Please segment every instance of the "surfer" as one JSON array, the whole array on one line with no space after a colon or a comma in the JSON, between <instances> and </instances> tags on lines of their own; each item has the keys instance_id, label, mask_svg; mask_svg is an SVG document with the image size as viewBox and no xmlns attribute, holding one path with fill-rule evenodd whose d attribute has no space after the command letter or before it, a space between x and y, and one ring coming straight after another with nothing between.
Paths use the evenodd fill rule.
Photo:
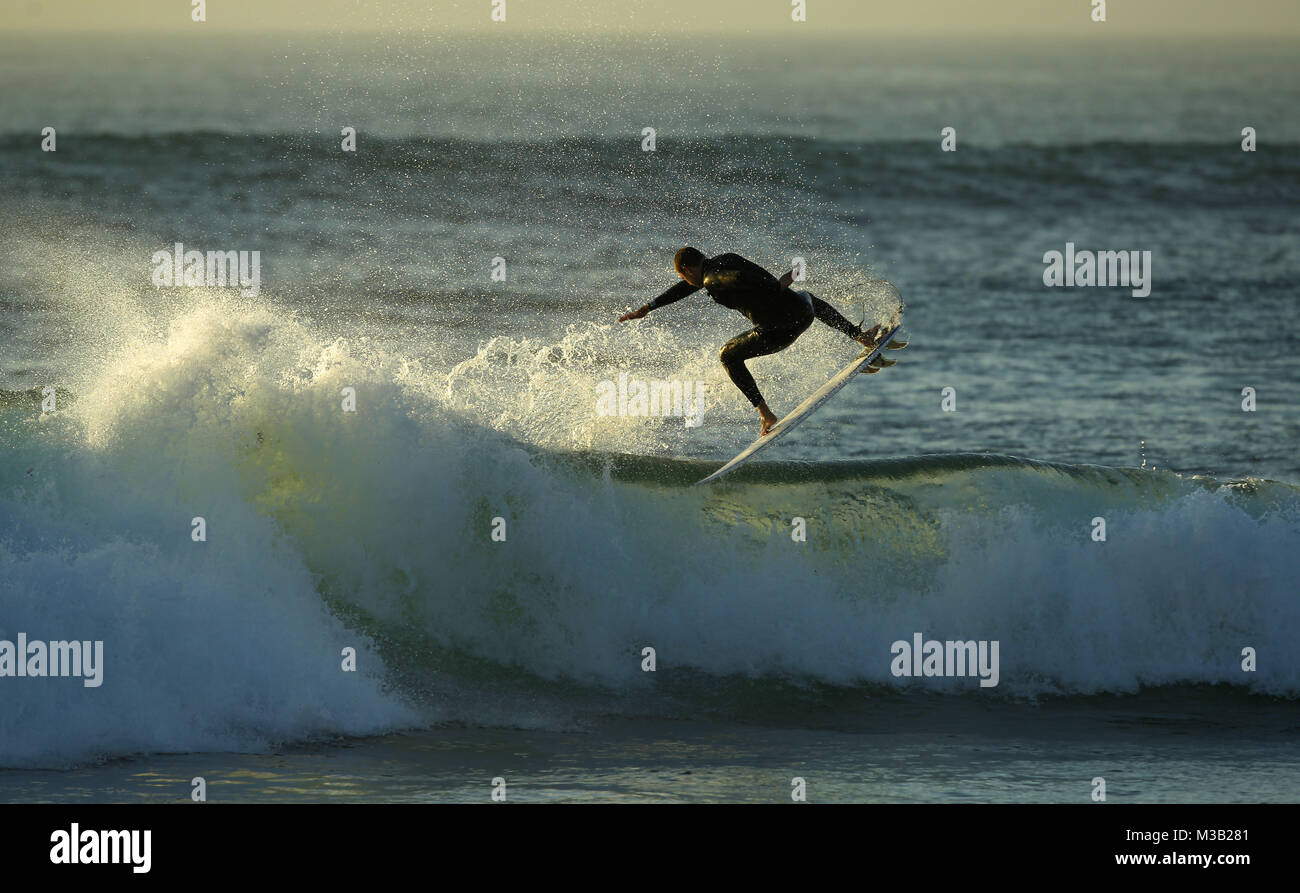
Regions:
<instances>
[{"instance_id":1,"label":"surfer","mask_svg":"<svg viewBox=\"0 0 1300 893\"><path fill-rule=\"evenodd\" d=\"M619 322L642 318L655 309L680 300L702 288L719 304L742 313L754 324L753 328L727 342L720 352L720 358L732 381L759 412L761 419L760 435L766 435L779 420L766 403L745 364L746 360L778 352L790 346L817 319L868 347L873 346L883 333L882 325L865 330L850 322L830 305L806 291L791 290L793 271L777 279L761 267L732 252L708 259L698 249L686 246L675 253L674 266L682 280L645 305L620 317Z\"/></svg>"}]
</instances>

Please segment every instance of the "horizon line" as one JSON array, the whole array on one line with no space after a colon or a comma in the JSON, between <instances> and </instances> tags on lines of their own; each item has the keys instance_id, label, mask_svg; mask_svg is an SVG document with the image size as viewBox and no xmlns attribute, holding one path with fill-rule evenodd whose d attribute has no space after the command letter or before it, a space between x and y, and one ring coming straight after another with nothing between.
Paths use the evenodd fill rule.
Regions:
<instances>
[{"instance_id":1,"label":"horizon line","mask_svg":"<svg viewBox=\"0 0 1300 893\"><path fill-rule=\"evenodd\" d=\"M1214 37L1220 39L1247 38L1300 38L1300 25L1293 31L1262 30L1258 31L1172 30L1149 31L1108 29L1104 35L1097 29L1082 27L1026 31L999 29L922 30L907 28L835 28L818 26L812 29L812 37L906 36L927 37L1002 37L1020 39L1038 37L1060 37L1073 36L1088 40L1137 37L1150 38ZM526 36L532 34L563 34L578 38L587 35L658 36L689 40L694 35L737 34L735 26L704 27L695 29L688 36L675 31L609 26L574 29L551 25L528 26L526 30L488 25L429 27L364 28L314 27L276 28L228 27L204 24L204 30L224 34L264 35L281 34L327 34L336 35L359 34L443 34L480 35L499 30L510 36ZM99 27L40 27L20 26L0 26L0 34L75 34L96 35L111 34L134 35L179 34L190 30L191 25L121 28ZM789 26L760 26L746 29L740 33L790 36Z\"/></svg>"}]
</instances>

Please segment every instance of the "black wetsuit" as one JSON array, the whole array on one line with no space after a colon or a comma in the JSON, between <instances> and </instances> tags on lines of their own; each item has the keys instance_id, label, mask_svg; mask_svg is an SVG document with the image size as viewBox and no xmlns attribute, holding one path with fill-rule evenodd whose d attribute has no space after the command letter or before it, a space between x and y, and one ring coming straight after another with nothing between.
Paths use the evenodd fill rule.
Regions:
<instances>
[{"instance_id":1,"label":"black wetsuit","mask_svg":"<svg viewBox=\"0 0 1300 893\"><path fill-rule=\"evenodd\" d=\"M817 319L855 339L863 332L824 301L782 287L776 278L759 266L734 253L728 253L703 261L703 287L716 303L742 313L754 324L754 328L730 340L721 350L720 358L733 382L756 408L763 400L752 376L745 366L745 360L777 352L789 346ZM683 280L670 288L648 304L650 310L675 302L695 292L698 288Z\"/></svg>"}]
</instances>

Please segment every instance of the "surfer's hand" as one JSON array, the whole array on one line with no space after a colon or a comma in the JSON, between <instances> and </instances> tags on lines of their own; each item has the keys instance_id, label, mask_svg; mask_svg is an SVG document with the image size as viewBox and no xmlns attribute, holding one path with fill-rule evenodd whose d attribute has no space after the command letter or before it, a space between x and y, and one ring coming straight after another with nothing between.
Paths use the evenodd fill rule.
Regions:
<instances>
[{"instance_id":1,"label":"surfer's hand","mask_svg":"<svg viewBox=\"0 0 1300 893\"><path fill-rule=\"evenodd\" d=\"M793 271L789 271L780 278L779 282L779 286L784 289L789 287L793 281Z\"/></svg>"},{"instance_id":2,"label":"surfer's hand","mask_svg":"<svg viewBox=\"0 0 1300 893\"><path fill-rule=\"evenodd\" d=\"M880 324L862 332L855 340L866 346L873 346L879 339L883 333L883 328Z\"/></svg>"},{"instance_id":3,"label":"surfer's hand","mask_svg":"<svg viewBox=\"0 0 1300 893\"><path fill-rule=\"evenodd\" d=\"M649 307L643 306L635 310L627 313L619 317L617 321L622 322L643 318L649 311Z\"/></svg>"}]
</instances>

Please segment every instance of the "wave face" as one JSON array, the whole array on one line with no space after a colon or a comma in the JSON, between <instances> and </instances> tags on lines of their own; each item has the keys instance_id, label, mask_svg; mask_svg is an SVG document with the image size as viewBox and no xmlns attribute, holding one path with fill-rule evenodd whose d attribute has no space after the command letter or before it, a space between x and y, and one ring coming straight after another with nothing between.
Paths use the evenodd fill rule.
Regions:
<instances>
[{"instance_id":1,"label":"wave face","mask_svg":"<svg viewBox=\"0 0 1300 893\"><path fill-rule=\"evenodd\" d=\"M104 685L92 690L73 680L3 679L0 765L45 765L139 751L240 750L324 735L363 734L440 720L551 726L602 714L742 713L766 692L859 690L863 705L908 689L1009 698L1135 692L1147 687L1204 683L1291 699L1300 696L1300 490L1263 480L1222 482L1145 469L1058 465L990 455L948 455L824 464L759 463L711 489L689 486L714 464L532 445L482 422L479 392L373 347L321 339L282 313L207 309L180 316L164 335L122 347L63 399L60 412L40 414L35 393L8 393L0 404L0 638L104 640ZM934 639L998 639L1001 684L992 692L967 679L897 679L890 674L891 643L917 632ZM340 673L340 651L357 647L359 673ZM192 517L207 519L207 542L191 541ZM1258 672L1241 671L1242 648L1259 653ZM807 542L792 542L790 520L806 518ZM357 412L341 412L340 393L356 388ZM658 672L641 671L644 647L656 649ZM1107 541L1092 541L1092 518L1106 518ZM494 518L505 518L505 542L493 542Z\"/></svg>"}]
</instances>

